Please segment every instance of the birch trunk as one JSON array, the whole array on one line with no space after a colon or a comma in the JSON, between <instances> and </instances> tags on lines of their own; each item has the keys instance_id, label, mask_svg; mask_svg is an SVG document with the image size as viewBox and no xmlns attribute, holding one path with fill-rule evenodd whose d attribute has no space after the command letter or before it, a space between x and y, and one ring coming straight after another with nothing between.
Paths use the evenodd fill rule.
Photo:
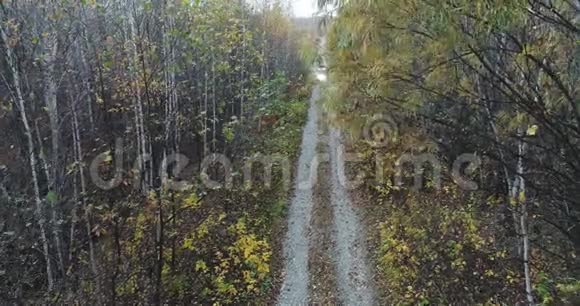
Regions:
<instances>
[{"instance_id":1,"label":"birch trunk","mask_svg":"<svg viewBox=\"0 0 580 306\"><path fill-rule=\"evenodd\" d=\"M240 3L242 14L242 41L241 60L240 83L240 120L243 120L244 116L244 103L245 87L244 89L245 83L245 64L246 42L246 35L245 14L245 10L243 6L243 1L240 1Z\"/></svg>"},{"instance_id":2,"label":"birch trunk","mask_svg":"<svg viewBox=\"0 0 580 306\"><path fill-rule=\"evenodd\" d=\"M65 271L64 265L63 250L63 246L61 238L60 226L58 222L57 212L52 201L48 199L46 200L50 202L51 208L51 213L52 233L56 243L58 259L59 271L63 274ZM37 141L39 146L39 156L45 176L48 182L52 182L52 177L50 173L50 167L48 161L47 161L42 139L38 125L38 121L36 119L35 124L35 129L37 137Z\"/></svg>"},{"instance_id":3,"label":"birch trunk","mask_svg":"<svg viewBox=\"0 0 580 306\"><path fill-rule=\"evenodd\" d=\"M42 164L42 167L44 171L44 175L49 183L52 179L50 172L50 167L48 162L46 158L46 153L44 152L44 148L41 133L40 135L40 130L38 126L38 120L39 119L35 120L35 129L37 137L37 141L39 145L39 158Z\"/></svg>"},{"instance_id":4,"label":"birch trunk","mask_svg":"<svg viewBox=\"0 0 580 306\"><path fill-rule=\"evenodd\" d=\"M511 211L514 223L514 227L517 237L521 237L521 231L519 227L519 220L516 208L510 206L510 202L514 201L517 197L517 192L514 188L516 181L512 182L512 178L508 170L507 163L504 152L500 146L499 132L495 123L495 119L492 113L490 103L487 99L484 88L482 88L481 75L479 75L477 79L477 84L480 97L484 97L484 106L488 119L489 124L496 143L495 147L498 152L499 159L502 164L502 170L503 170L509 199L507 204ZM517 249L518 256L521 256L522 252L522 247L518 242Z\"/></svg>"},{"instance_id":5,"label":"birch trunk","mask_svg":"<svg viewBox=\"0 0 580 306\"><path fill-rule=\"evenodd\" d=\"M216 149L217 141L216 137L217 135L217 131L216 126L217 122L216 111L216 86L215 81L216 83L215 72L215 64L213 56L212 58L212 114L212 152L210 153L214 154L217 153Z\"/></svg>"},{"instance_id":6,"label":"birch trunk","mask_svg":"<svg viewBox=\"0 0 580 306\"><path fill-rule=\"evenodd\" d=\"M42 202L40 196L40 192L36 167L36 158L34 150L34 142L32 132L26 112L25 105L20 80L20 76L14 56L12 48L9 44L9 39L2 25L0 28L0 34L5 45L6 61L12 74L16 96L14 102L19 111L21 120L23 124L27 141L29 160L32 175L32 179L35 201L35 214L38 222L46 267L48 292L54 290L54 281L49 250L49 241L46 233L45 222L45 218L42 211Z\"/></svg>"},{"instance_id":7,"label":"birch trunk","mask_svg":"<svg viewBox=\"0 0 580 306\"><path fill-rule=\"evenodd\" d=\"M175 51L169 37L168 33L173 30L173 18L168 13L164 25L164 37L163 46L165 62L164 64L165 68L164 74L165 78L165 129L164 133L165 149L166 150L170 148L174 152L176 151L177 131L177 99L175 69ZM172 140L174 144L170 144Z\"/></svg>"},{"instance_id":8,"label":"birch trunk","mask_svg":"<svg viewBox=\"0 0 580 306\"><path fill-rule=\"evenodd\" d=\"M95 132L95 127L93 107L93 98L95 94L93 87L90 81L90 77L91 73L89 65L84 48L85 46L81 40L83 39L87 41L86 37L87 33L86 30L86 24L85 7L80 5L79 12L79 26L78 30L82 37L77 39L76 43L79 54L81 70L81 75L84 89L87 93L87 108L89 119L90 128L91 132Z\"/></svg>"},{"instance_id":9,"label":"birch trunk","mask_svg":"<svg viewBox=\"0 0 580 306\"><path fill-rule=\"evenodd\" d=\"M79 48L81 69L82 69L81 75L84 89L87 93L87 107L89 119L90 129L92 133L95 129L94 118L92 102L93 94L93 89L91 84L89 78L90 73L85 54L83 50L82 46L79 42L77 46L78 50Z\"/></svg>"},{"instance_id":10,"label":"birch trunk","mask_svg":"<svg viewBox=\"0 0 580 306\"><path fill-rule=\"evenodd\" d=\"M91 207L87 203L86 199L87 193L86 183L84 171L83 156L78 118L74 103L72 107L73 140L76 152L75 159L75 164L78 166L80 182L80 192L81 190L80 199L81 205L84 212L85 224L88 238L89 252L90 268L96 283L96 295L100 305L102 305L100 296L101 290L101 285L99 272L95 254L95 248L92 235L92 214Z\"/></svg>"},{"instance_id":11,"label":"birch trunk","mask_svg":"<svg viewBox=\"0 0 580 306\"><path fill-rule=\"evenodd\" d=\"M77 212L79 209L80 204L80 200L78 186L78 176L74 174L73 179L73 199L74 205L72 211L72 215L70 228L69 235L69 265L73 265L72 264L74 258L75 238L76 224L78 221L78 216ZM74 122L71 122L71 134L73 137L73 156L76 164L78 154L76 148L76 139L75 126Z\"/></svg>"},{"instance_id":12,"label":"birch trunk","mask_svg":"<svg viewBox=\"0 0 580 306\"><path fill-rule=\"evenodd\" d=\"M58 214L55 204L59 197L60 159L60 134L58 109L57 100L57 85L54 74L56 57L58 50L58 41L55 33L51 33L46 37L45 44L45 49L43 65L44 65L43 76L45 90L44 93L44 98L49 117L49 122L51 133L51 176L47 177L49 184L49 191L54 193L55 199L47 199L51 210L51 217L52 233L55 240L58 258L58 266L60 271L64 273L64 259L61 239L60 234L60 227L57 216ZM42 147L42 142L38 144Z\"/></svg>"},{"instance_id":13,"label":"birch trunk","mask_svg":"<svg viewBox=\"0 0 580 306\"><path fill-rule=\"evenodd\" d=\"M528 216L525 180L523 176L524 171L523 156L525 155L526 147L525 143L520 139L518 146L518 160L517 169L518 185L519 189L518 196L520 211L520 228L523 248L522 253L524 268L526 291L526 297L529 305L534 305L534 301L530 267L530 250L528 228ZM523 137L523 132L519 134Z\"/></svg>"},{"instance_id":14,"label":"birch trunk","mask_svg":"<svg viewBox=\"0 0 580 306\"><path fill-rule=\"evenodd\" d=\"M208 155L209 151L208 142L208 134L207 136L208 128L207 123L208 101L208 74L206 70L205 74L205 78L204 103L203 120L204 136L204 150L203 157L204 159Z\"/></svg>"},{"instance_id":15,"label":"birch trunk","mask_svg":"<svg viewBox=\"0 0 580 306\"><path fill-rule=\"evenodd\" d=\"M134 106L135 115L136 135L138 146L138 167L140 172L139 175L141 184L141 188L144 192L148 192L150 179L147 176L149 175L146 167L146 161L148 154L148 148L144 124L144 115L140 84L138 75L139 63L139 54L137 46L137 35L134 15L136 12L135 1L131 1L127 8L130 38L132 43L131 51L133 56L132 63L132 80L134 84L135 93ZM145 178L143 178L143 174L145 174Z\"/></svg>"}]
</instances>

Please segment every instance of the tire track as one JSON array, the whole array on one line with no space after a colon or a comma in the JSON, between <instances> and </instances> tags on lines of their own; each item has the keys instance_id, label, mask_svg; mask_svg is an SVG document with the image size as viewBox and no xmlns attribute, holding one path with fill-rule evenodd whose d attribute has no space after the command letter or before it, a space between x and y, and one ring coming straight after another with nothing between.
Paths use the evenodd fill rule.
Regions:
<instances>
[{"instance_id":1,"label":"tire track","mask_svg":"<svg viewBox=\"0 0 580 306\"><path fill-rule=\"evenodd\" d=\"M351 202L349 193L343 183L344 179L345 165L340 131L331 127L327 140L319 144L330 151L330 164L326 163L321 168L322 180L315 186L319 163L317 149L319 143L318 130L318 112L316 104L319 96L319 86L313 89L308 116L308 120L304 129L293 198L289 209L287 233L284 242L284 254L285 258L282 284L277 305L306 305L310 303L334 304L349 305L374 305L374 293L367 258L367 252L363 229L360 219ZM311 241L316 244L311 248Z\"/></svg>"},{"instance_id":2,"label":"tire track","mask_svg":"<svg viewBox=\"0 0 580 306\"><path fill-rule=\"evenodd\" d=\"M339 130L331 127L329 144L331 168L331 184L332 192L331 199L334 211L336 266L338 289L343 304L350 305L372 305L374 301L374 294L367 259L367 252L363 229L360 219L352 205L349 195L344 183L345 165L343 155L344 150L341 141L341 135Z\"/></svg>"},{"instance_id":3,"label":"tire track","mask_svg":"<svg viewBox=\"0 0 580 306\"><path fill-rule=\"evenodd\" d=\"M313 197L312 186L312 169L316 170L317 163L316 158L316 149L318 141L318 113L316 103L319 96L319 86L315 86L311 98L307 122L303 134L300 157L298 163L298 171L295 183L294 196L289 209L288 222L288 229L284 244L285 265L284 270L284 278L278 300L278 305L307 305L309 297L308 290L309 278L308 263L309 245L309 228L311 216Z\"/></svg>"},{"instance_id":4,"label":"tire track","mask_svg":"<svg viewBox=\"0 0 580 306\"><path fill-rule=\"evenodd\" d=\"M331 169L329 160L328 145L328 130L325 123L319 124L319 140L317 151L322 161L319 165L318 170L319 179L313 189L313 207L311 223L311 245L309 259L310 283L309 287L310 293L309 303L312 305L338 305L337 287L334 258L333 253L334 247L333 228L334 224L333 215L333 206L331 202L331 189L330 185Z\"/></svg>"}]
</instances>

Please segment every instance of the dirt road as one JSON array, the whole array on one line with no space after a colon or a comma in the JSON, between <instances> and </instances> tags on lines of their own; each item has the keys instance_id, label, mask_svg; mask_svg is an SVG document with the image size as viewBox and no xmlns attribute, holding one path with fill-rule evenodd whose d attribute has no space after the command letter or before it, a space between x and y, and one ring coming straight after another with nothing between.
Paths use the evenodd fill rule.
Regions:
<instances>
[{"instance_id":1,"label":"dirt road","mask_svg":"<svg viewBox=\"0 0 580 306\"><path fill-rule=\"evenodd\" d=\"M318 114L316 102L319 96L319 87L313 89L307 122L303 132L303 137L300 157L299 158L296 179L294 186L295 193L289 208L288 219L288 229L284 246L285 265L284 272L284 279L278 301L278 305L302 305L307 304L309 295L308 290L309 273L308 268L308 257L310 242L309 230L313 200L311 172L313 163L316 163L316 148L318 141Z\"/></svg>"},{"instance_id":2,"label":"dirt road","mask_svg":"<svg viewBox=\"0 0 580 306\"><path fill-rule=\"evenodd\" d=\"M372 305L374 294L372 288L370 272L367 261L367 251L364 239L364 230L357 212L350 199L350 195L344 183L344 158L340 132L332 127L327 133L326 128L320 128L317 102L321 90L316 86L311 98L307 124L304 129L301 152L298 164L298 172L296 176L294 195L290 204L288 216L288 229L284 244L285 261L282 286L278 300L279 305L333 304L356 305Z\"/></svg>"}]
</instances>

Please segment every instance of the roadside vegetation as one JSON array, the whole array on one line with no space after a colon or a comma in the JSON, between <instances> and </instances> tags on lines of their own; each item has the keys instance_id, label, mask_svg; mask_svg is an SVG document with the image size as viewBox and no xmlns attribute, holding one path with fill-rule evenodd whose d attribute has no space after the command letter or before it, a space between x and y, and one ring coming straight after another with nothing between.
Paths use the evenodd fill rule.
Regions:
<instances>
[{"instance_id":1,"label":"roadside vegetation","mask_svg":"<svg viewBox=\"0 0 580 306\"><path fill-rule=\"evenodd\" d=\"M328 57L330 80L325 107L332 115L333 121L351 133L356 151L363 160L355 165L370 176L365 185L368 196L369 235L373 243L378 289L385 305L511 305L518 304L571 305L579 303L580 197L578 185L580 181L580 103L578 99L580 84L579 28L580 5L577 1L422 1L352 1L319 1L336 5L336 18L329 18ZM453 176L454 162L467 152L475 169L465 169L467 162L458 169L463 178L476 184L467 186ZM424 181L419 188L413 188L416 176Z\"/></svg>"},{"instance_id":2,"label":"roadside vegetation","mask_svg":"<svg viewBox=\"0 0 580 306\"><path fill-rule=\"evenodd\" d=\"M310 92L306 79L311 65L307 55L315 50L315 31L307 27L296 27L283 1L255 2L235 1L140 1L91 0L87 1L0 1L0 268L0 304L210 304L240 304L255 301L270 302L275 291L278 271L276 256L288 191L276 164L271 186L265 186L263 164L254 166L254 186L245 188L242 169L247 159L259 153L267 156L278 154L293 164L298 150ZM213 156L220 153L232 162L232 186L225 185L227 174ZM208 178L221 183L221 187L206 184ZM204 171L204 161L211 163Z\"/></svg>"}]
</instances>

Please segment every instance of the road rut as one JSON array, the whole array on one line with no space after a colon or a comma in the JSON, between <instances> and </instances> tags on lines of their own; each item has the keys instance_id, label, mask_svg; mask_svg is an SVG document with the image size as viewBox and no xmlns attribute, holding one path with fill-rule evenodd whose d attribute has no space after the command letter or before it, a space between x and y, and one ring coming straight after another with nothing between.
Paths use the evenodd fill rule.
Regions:
<instances>
[{"instance_id":1,"label":"road rut","mask_svg":"<svg viewBox=\"0 0 580 306\"><path fill-rule=\"evenodd\" d=\"M294 194L288 211L288 228L284 243L284 252L285 260L282 287L277 301L278 305L306 305L316 301L311 301L309 281L316 283L336 279L336 295L341 305L373 305L374 295L370 271L368 265L364 229L345 185L345 164L340 130L330 128L329 134L322 138L329 153L317 154L317 146L319 142L318 128L319 124L317 104L321 89L316 85L311 96L308 118L303 134L301 153L298 163L298 171L294 185ZM309 254L322 258L332 258L332 268L320 267L309 267ZM326 177L319 177L325 184L314 185L318 180L318 167L321 162L330 162L330 167L324 167L322 173ZM320 192L321 188L331 195L327 197L313 195L314 191ZM317 273L334 273L334 275L313 275ZM320 222L330 217L333 222ZM321 243L320 238L332 240ZM313 238L318 245L310 245ZM312 217L312 213L325 215ZM314 203L314 201L328 201L324 203ZM332 245L333 247L321 247L321 245ZM321 261L311 260L311 264ZM328 252L326 256L320 252ZM323 234L331 231L330 235Z\"/></svg>"},{"instance_id":2,"label":"road rut","mask_svg":"<svg viewBox=\"0 0 580 306\"><path fill-rule=\"evenodd\" d=\"M298 170L294 188L294 195L289 209L288 220L288 229L284 245L285 265L284 279L278 300L278 305L305 305L308 301L308 282L309 278L308 267L309 241L309 229L313 200L311 172L316 170L316 149L318 141L318 112L316 102L319 96L319 89L317 85L313 91L309 107L307 123L304 129L300 155L298 163Z\"/></svg>"}]
</instances>

